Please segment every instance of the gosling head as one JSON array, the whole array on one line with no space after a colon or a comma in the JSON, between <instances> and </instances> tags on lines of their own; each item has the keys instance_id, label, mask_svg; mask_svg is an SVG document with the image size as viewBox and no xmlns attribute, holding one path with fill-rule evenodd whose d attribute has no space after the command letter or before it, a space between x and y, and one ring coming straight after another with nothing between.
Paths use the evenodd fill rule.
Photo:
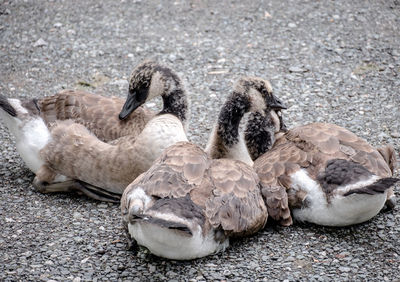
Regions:
<instances>
[{"instance_id":1,"label":"gosling head","mask_svg":"<svg viewBox=\"0 0 400 282\"><path fill-rule=\"evenodd\" d=\"M240 80L238 86L243 92L247 91L251 102L251 113L248 120L245 131L245 139L247 147L252 159L255 160L258 156L271 148L277 138L285 132L287 131L286 127L283 121L281 111L287 107L274 95L269 81L259 78L245 78Z\"/></svg>"},{"instance_id":2,"label":"gosling head","mask_svg":"<svg viewBox=\"0 0 400 282\"><path fill-rule=\"evenodd\" d=\"M249 112L254 113L258 113L263 119L266 114L273 116L276 128L281 128L281 124L279 116L276 111L286 108L282 102L273 95L270 83L266 80L255 77L242 77L235 85L233 90L225 102L220 111L217 123L209 140L206 150L209 155L213 158L219 158L228 157L241 160L247 163L252 163L239 133L239 125L244 114Z\"/></svg>"},{"instance_id":3,"label":"gosling head","mask_svg":"<svg viewBox=\"0 0 400 282\"><path fill-rule=\"evenodd\" d=\"M274 127L274 132L286 131L286 128L284 124L282 119L281 110L286 109L286 107L273 93L271 85L269 81L258 77L242 77L238 82L235 87L234 93L240 93L246 97L249 102L249 107L248 111L254 113L250 116L255 117L259 117L266 116L270 120L270 124Z\"/></svg>"},{"instance_id":4,"label":"gosling head","mask_svg":"<svg viewBox=\"0 0 400 282\"><path fill-rule=\"evenodd\" d=\"M141 105L157 96L162 96L164 100L178 89L182 88L181 82L178 76L173 70L154 61L146 60L138 65L132 72L129 81L129 90L126 101L119 115L119 119L122 120L126 118Z\"/></svg>"},{"instance_id":5,"label":"gosling head","mask_svg":"<svg viewBox=\"0 0 400 282\"><path fill-rule=\"evenodd\" d=\"M260 112L272 110L278 111L287 108L273 93L271 85L269 81L258 77L244 77L239 80L235 86L234 92L242 93L246 95L249 99L250 103L250 107L249 111L254 112Z\"/></svg>"}]
</instances>

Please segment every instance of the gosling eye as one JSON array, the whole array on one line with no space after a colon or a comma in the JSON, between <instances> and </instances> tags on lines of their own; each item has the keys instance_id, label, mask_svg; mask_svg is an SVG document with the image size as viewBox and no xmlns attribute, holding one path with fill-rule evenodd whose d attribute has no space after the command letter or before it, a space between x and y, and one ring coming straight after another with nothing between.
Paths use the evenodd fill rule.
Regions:
<instances>
[{"instance_id":1,"label":"gosling eye","mask_svg":"<svg viewBox=\"0 0 400 282\"><path fill-rule=\"evenodd\" d=\"M262 94L267 95L269 94L268 90L265 88L264 88L261 90Z\"/></svg>"}]
</instances>

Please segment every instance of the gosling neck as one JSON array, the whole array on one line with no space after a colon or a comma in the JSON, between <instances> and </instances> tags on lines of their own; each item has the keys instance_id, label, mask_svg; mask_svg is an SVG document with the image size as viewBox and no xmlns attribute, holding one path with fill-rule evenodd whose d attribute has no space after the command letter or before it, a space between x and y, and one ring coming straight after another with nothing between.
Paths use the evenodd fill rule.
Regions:
<instances>
[{"instance_id":1,"label":"gosling neck","mask_svg":"<svg viewBox=\"0 0 400 282\"><path fill-rule=\"evenodd\" d=\"M251 113L247 122L245 133L245 138L246 146L250 155L252 160L256 160L260 156L271 149L276 140L275 131L275 126L269 114L265 116L258 112L254 113Z\"/></svg>"},{"instance_id":2,"label":"gosling neck","mask_svg":"<svg viewBox=\"0 0 400 282\"><path fill-rule=\"evenodd\" d=\"M163 108L160 112L159 114L171 114L177 117L184 125L187 121L188 109L188 101L187 96L185 92L182 88L179 83L175 89L168 93L164 95L162 95L163 103Z\"/></svg>"},{"instance_id":3,"label":"gosling neck","mask_svg":"<svg viewBox=\"0 0 400 282\"><path fill-rule=\"evenodd\" d=\"M250 102L248 98L242 95L237 92L233 92L231 96L223 106L221 110L218 118L217 129L217 134L220 138L226 147L231 147L239 142L239 125L242 118L245 113L249 111L250 107Z\"/></svg>"},{"instance_id":4,"label":"gosling neck","mask_svg":"<svg viewBox=\"0 0 400 282\"><path fill-rule=\"evenodd\" d=\"M240 160L250 164L252 163L246 148L239 133L239 124L244 114L250 110L250 101L246 96L234 91L230 96L223 106L220 112L216 126L214 128L206 149L211 158L217 159L220 158L231 158Z\"/></svg>"}]
</instances>

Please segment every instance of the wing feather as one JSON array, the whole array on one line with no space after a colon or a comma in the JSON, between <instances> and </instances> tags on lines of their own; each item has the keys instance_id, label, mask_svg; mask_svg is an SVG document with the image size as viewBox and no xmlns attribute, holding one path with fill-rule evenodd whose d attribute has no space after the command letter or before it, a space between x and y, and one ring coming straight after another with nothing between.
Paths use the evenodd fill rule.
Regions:
<instances>
[{"instance_id":1,"label":"wing feather","mask_svg":"<svg viewBox=\"0 0 400 282\"><path fill-rule=\"evenodd\" d=\"M390 149L382 149L379 152L364 140L346 129L333 124L314 123L297 127L289 131L280 139L275 144L272 149L257 159L254 163L254 167L259 177L270 216L284 224L291 224L291 220L288 215L289 212L287 204L292 207L300 205L304 198L304 191L291 191L291 180L290 175L302 168L305 168L310 176L314 179L324 170L328 161L332 159L344 159L351 160L362 165L377 176L388 177L392 175L391 170L390 161L393 154ZM286 198L282 196L286 192L282 187L286 188L287 193Z\"/></svg>"},{"instance_id":2,"label":"wing feather","mask_svg":"<svg viewBox=\"0 0 400 282\"><path fill-rule=\"evenodd\" d=\"M231 236L242 236L252 234L260 229L265 225L267 218L267 210L258 186L259 180L254 171L244 163L237 161L232 161L224 159L214 160L210 168L210 175L214 185L212 197L206 201L206 214L209 219L211 225L215 228L222 227L225 232Z\"/></svg>"},{"instance_id":3,"label":"wing feather","mask_svg":"<svg viewBox=\"0 0 400 282\"><path fill-rule=\"evenodd\" d=\"M74 90L64 90L55 95L42 98L38 102L41 116L49 127L52 127L57 121L71 119L75 122L85 126L91 132L101 140L105 142L111 141L123 136L130 135L138 135L150 119L154 116L153 112L143 107L139 107L124 121L119 120L118 115L121 110L125 100L121 98L113 97L111 98L93 94L84 91Z\"/></svg>"}]
</instances>

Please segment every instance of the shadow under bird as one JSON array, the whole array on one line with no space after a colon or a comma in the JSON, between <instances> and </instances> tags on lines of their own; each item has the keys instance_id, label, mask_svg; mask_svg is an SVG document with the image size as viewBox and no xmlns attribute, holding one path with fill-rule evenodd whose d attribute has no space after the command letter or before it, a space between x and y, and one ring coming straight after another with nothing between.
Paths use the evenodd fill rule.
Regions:
<instances>
[{"instance_id":1,"label":"shadow under bird","mask_svg":"<svg viewBox=\"0 0 400 282\"><path fill-rule=\"evenodd\" d=\"M255 161L253 166L260 178L262 193L265 198L270 217L286 226L292 224L292 216L295 220L309 222L320 225L331 226L344 226L361 223L374 217L385 206L392 207L396 204L392 186L400 179L392 177L396 162L394 149L390 145L376 149L369 144L363 139L346 129L337 125L325 123L313 123L293 128L272 142L264 140L270 140L273 135L274 126L272 120L259 113L255 113L250 116L245 133L245 138L250 154Z\"/></svg>"},{"instance_id":2,"label":"shadow under bird","mask_svg":"<svg viewBox=\"0 0 400 282\"><path fill-rule=\"evenodd\" d=\"M152 61L144 61L135 68L130 76L129 92L125 101L119 98L108 98L78 91L65 91L57 95L36 100L21 101L0 96L0 115L16 138L17 150L26 164L36 175L33 185L42 193L77 191L95 199L110 201L118 201L125 187L141 173L149 168L151 164L161 153L164 149L175 142L187 140L185 130L188 109L186 93L178 76L169 68ZM157 114L140 106L147 101L160 95L164 101L163 109Z\"/></svg>"},{"instance_id":3,"label":"shadow under bird","mask_svg":"<svg viewBox=\"0 0 400 282\"><path fill-rule=\"evenodd\" d=\"M125 189L121 202L121 209L124 227L133 246L141 245L149 249L151 253L168 259L187 260L206 256L224 250L229 244L229 237L239 237L253 234L264 227L268 216L266 207L260 191L259 178L249 164L232 158L236 157L243 158L246 152L240 152L244 147L240 146L239 123L246 112L263 111L271 107L284 108L281 102L269 91L270 87L269 82L258 78L241 78L221 109L217 123L212 133L205 151L198 146L188 142L180 142L166 149L149 170L141 175Z\"/></svg>"}]
</instances>

